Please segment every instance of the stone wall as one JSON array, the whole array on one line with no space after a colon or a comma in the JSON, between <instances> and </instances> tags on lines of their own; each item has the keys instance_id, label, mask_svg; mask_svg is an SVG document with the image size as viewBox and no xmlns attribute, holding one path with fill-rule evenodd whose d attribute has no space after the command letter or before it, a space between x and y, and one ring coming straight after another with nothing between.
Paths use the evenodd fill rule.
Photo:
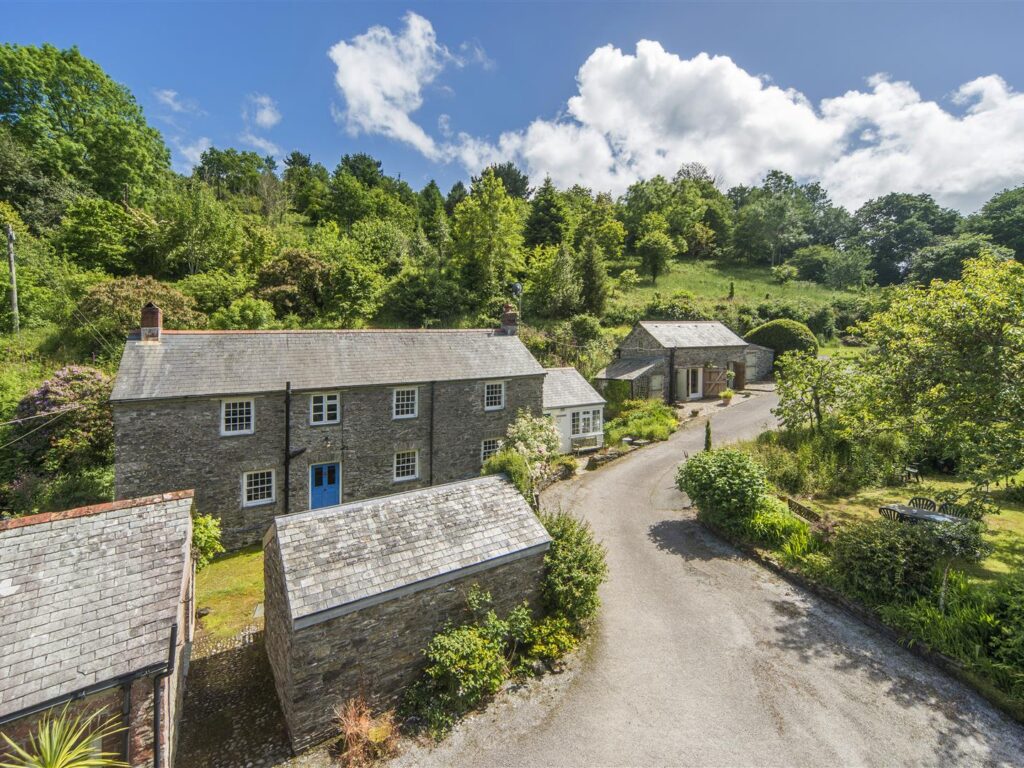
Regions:
<instances>
[{"instance_id":1,"label":"stone wall","mask_svg":"<svg viewBox=\"0 0 1024 768\"><path fill-rule=\"evenodd\" d=\"M495 609L501 616L524 599L536 607L542 578L544 552L451 582L414 593L296 631L291 630L286 611L280 559L269 539L265 559L266 603L266 647L294 750L302 750L336 733L333 708L355 695L363 695L377 707L396 705L403 690L417 679L424 666L423 648L449 621L459 623L470 618L465 599L474 583L492 593Z\"/></svg>"},{"instance_id":2,"label":"stone wall","mask_svg":"<svg viewBox=\"0 0 1024 768\"><path fill-rule=\"evenodd\" d=\"M341 389L341 424L311 426L309 422L309 392L292 392L291 446L294 457L290 470L289 513L309 508L309 467L314 464L339 462L343 503L476 476L481 468L480 451L483 439L503 436L520 408L539 415L542 407L543 376L506 378L506 406L500 411L483 410L484 380L419 384L418 416L412 419L392 420L392 386ZM123 498L194 488L196 511L221 518L224 545L231 549L258 541L274 516L285 513L284 468L284 392L255 396L254 434L225 437L220 436L220 397L114 404L116 497ZM242 506L242 476L245 471L275 469L276 501L252 507ZM395 451L419 450L419 479L395 483L393 479L393 459Z\"/></svg>"},{"instance_id":3,"label":"stone wall","mask_svg":"<svg viewBox=\"0 0 1024 768\"><path fill-rule=\"evenodd\" d=\"M771 378L773 373L774 351L770 348L755 344L749 344L747 350L747 359L755 364L752 371L748 361L747 372L747 381L762 381Z\"/></svg>"}]
</instances>

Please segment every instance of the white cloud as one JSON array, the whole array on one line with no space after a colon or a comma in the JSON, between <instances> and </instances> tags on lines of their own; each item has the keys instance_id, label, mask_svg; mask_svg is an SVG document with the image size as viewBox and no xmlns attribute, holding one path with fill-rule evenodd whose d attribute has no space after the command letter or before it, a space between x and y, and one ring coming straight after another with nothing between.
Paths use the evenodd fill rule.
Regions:
<instances>
[{"instance_id":1,"label":"white cloud","mask_svg":"<svg viewBox=\"0 0 1024 768\"><path fill-rule=\"evenodd\" d=\"M199 113L200 111L194 101L182 97L176 90L170 89L154 89L153 94L159 103L173 112L181 114Z\"/></svg>"},{"instance_id":2,"label":"white cloud","mask_svg":"<svg viewBox=\"0 0 1024 768\"><path fill-rule=\"evenodd\" d=\"M594 50L577 72L577 92L567 100L565 114L502 133L495 141L461 133L452 140L450 117L438 120L439 141L425 131L411 116L423 104L423 90L436 79L447 63L489 62L482 48L464 42L457 58L438 42L430 21L410 12L399 35L381 26L331 48L337 84L348 105L342 116L349 131L384 135L409 144L434 161L459 160L471 173L494 161L514 159L536 177L549 174L560 187L578 183L620 194L632 181L659 173L671 176L682 163L700 161L727 185L757 183L768 170L781 169L801 179L820 179L837 201L854 208L869 198L893 191L932 193L940 203L972 211L998 190L1019 183L1024 174L1024 97L995 74L959 86L946 100L926 100L910 83L894 81L881 73L867 79L865 87L814 103L796 89L779 87L767 76L750 74L728 57L701 53L687 60L667 51L656 41L642 40L631 54L609 45Z\"/></svg>"},{"instance_id":3,"label":"white cloud","mask_svg":"<svg viewBox=\"0 0 1024 768\"><path fill-rule=\"evenodd\" d=\"M275 102L270 96L263 94L251 94L247 99L243 107L243 119L247 125L253 123L260 128L269 129L277 125L281 121L282 116Z\"/></svg>"},{"instance_id":4,"label":"white cloud","mask_svg":"<svg viewBox=\"0 0 1024 768\"><path fill-rule=\"evenodd\" d=\"M240 134L238 138L240 142L257 150L266 155L281 156L281 149L272 141L266 138L256 135L249 130L245 130Z\"/></svg>"},{"instance_id":5,"label":"white cloud","mask_svg":"<svg viewBox=\"0 0 1024 768\"><path fill-rule=\"evenodd\" d=\"M329 56L336 67L335 82L345 100L344 123L349 133L357 136L360 132L383 135L409 144L430 159L443 159L444 152L430 135L409 116L423 104L423 88L432 83L447 63L456 60L447 48L437 43L435 32L429 21L410 11L404 18L404 27L397 35L384 26L375 26L348 41L340 41L330 49Z\"/></svg>"},{"instance_id":6,"label":"white cloud","mask_svg":"<svg viewBox=\"0 0 1024 768\"><path fill-rule=\"evenodd\" d=\"M177 139L173 140L176 150L183 160L176 163L177 170L183 173L188 173L200 162L201 156L204 151L212 146L212 141L207 137L203 136L188 144L183 143L182 141Z\"/></svg>"}]
</instances>

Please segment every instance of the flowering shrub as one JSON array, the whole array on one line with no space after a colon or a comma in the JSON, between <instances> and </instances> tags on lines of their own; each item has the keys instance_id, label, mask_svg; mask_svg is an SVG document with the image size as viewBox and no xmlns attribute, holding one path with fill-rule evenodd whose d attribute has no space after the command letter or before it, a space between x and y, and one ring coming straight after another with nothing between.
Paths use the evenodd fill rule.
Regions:
<instances>
[{"instance_id":1,"label":"flowering shrub","mask_svg":"<svg viewBox=\"0 0 1024 768\"><path fill-rule=\"evenodd\" d=\"M536 417L532 416L526 411L520 410L515 421L507 429L505 447L515 450L524 456L531 465L545 462L559 453L559 435L552 419L544 416Z\"/></svg>"}]
</instances>

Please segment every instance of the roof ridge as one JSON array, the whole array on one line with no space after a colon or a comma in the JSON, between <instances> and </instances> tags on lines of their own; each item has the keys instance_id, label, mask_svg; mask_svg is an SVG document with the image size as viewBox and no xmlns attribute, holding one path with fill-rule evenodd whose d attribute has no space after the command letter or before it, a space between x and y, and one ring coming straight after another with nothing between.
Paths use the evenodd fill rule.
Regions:
<instances>
[{"instance_id":1,"label":"roof ridge","mask_svg":"<svg viewBox=\"0 0 1024 768\"><path fill-rule=\"evenodd\" d=\"M150 504L169 502L194 497L194 490L190 489L130 499L118 500L53 512L45 512L27 516L0 520L0 532L40 524L95 515Z\"/></svg>"},{"instance_id":2,"label":"roof ridge","mask_svg":"<svg viewBox=\"0 0 1024 768\"><path fill-rule=\"evenodd\" d=\"M486 333L505 338L517 338L503 333L499 329L483 328L468 328L464 329L442 328L435 329L425 328L362 328L358 329L229 329L225 330L213 329L183 329L179 330L167 329L162 331L162 335L216 335L309 334L367 334L382 333L386 334L397 333L434 333L439 334Z\"/></svg>"}]
</instances>

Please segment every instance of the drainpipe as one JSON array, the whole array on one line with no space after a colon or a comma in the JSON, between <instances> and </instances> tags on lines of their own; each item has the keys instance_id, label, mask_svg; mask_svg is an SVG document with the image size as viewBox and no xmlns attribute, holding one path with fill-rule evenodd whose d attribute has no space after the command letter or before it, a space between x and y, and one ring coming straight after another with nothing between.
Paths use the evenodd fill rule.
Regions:
<instances>
[{"instance_id":1,"label":"drainpipe","mask_svg":"<svg viewBox=\"0 0 1024 768\"><path fill-rule=\"evenodd\" d=\"M131 746L131 713L132 697L131 693L132 685L132 681L127 681L124 685L124 689L122 707L122 712L124 729L123 744L123 753L125 762L131 764L131 758L130 754Z\"/></svg>"},{"instance_id":2,"label":"drainpipe","mask_svg":"<svg viewBox=\"0 0 1024 768\"><path fill-rule=\"evenodd\" d=\"M161 747L161 732L162 728L161 717L162 705L161 696L163 680L173 674L175 667L178 626L175 622L171 627L169 655L168 662L165 670L154 677L154 768L166 768Z\"/></svg>"},{"instance_id":3,"label":"drainpipe","mask_svg":"<svg viewBox=\"0 0 1024 768\"><path fill-rule=\"evenodd\" d=\"M434 484L434 476L433 472L434 460L434 430L436 382L432 381L430 384L430 397L429 440L428 479L431 486Z\"/></svg>"},{"instance_id":4,"label":"drainpipe","mask_svg":"<svg viewBox=\"0 0 1024 768\"><path fill-rule=\"evenodd\" d=\"M675 349L674 347L670 349L669 382L669 387L668 391L669 397L668 401L670 405L676 401L675 384L676 380L675 361Z\"/></svg>"},{"instance_id":5,"label":"drainpipe","mask_svg":"<svg viewBox=\"0 0 1024 768\"><path fill-rule=\"evenodd\" d=\"M284 504L284 514L289 514L290 504L290 465L291 459L290 436L291 410L291 383L286 381L285 398L285 425L284 448L284 477L283 482Z\"/></svg>"}]
</instances>

